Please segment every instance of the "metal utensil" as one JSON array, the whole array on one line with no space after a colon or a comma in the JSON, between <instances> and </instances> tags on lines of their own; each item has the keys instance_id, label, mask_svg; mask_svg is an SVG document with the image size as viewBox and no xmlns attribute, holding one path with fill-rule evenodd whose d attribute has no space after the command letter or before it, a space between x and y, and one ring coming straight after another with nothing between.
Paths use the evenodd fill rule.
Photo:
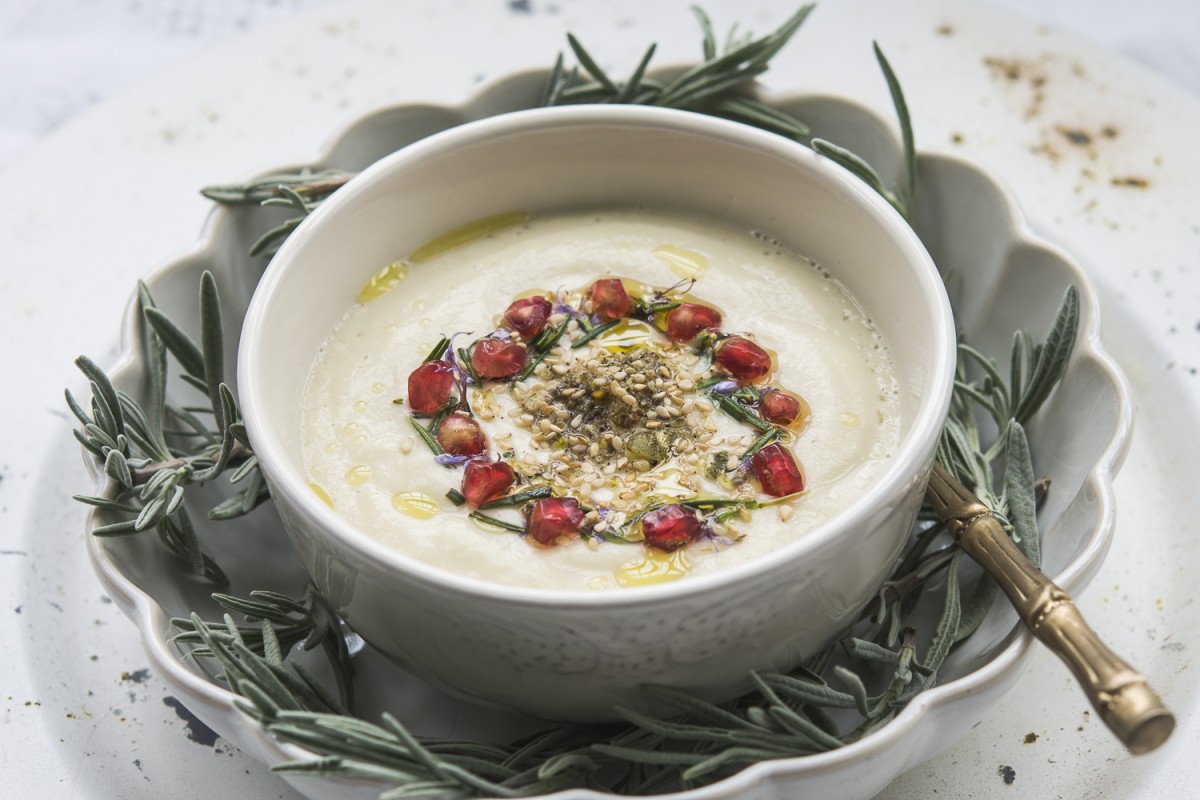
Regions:
<instances>
[{"instance_id":1,"label":"metal utensil","mask_svg":"<svg viewBox=\"0 0 1200 800\"><path fill-rule=\"evenodd\" d=\"M960 547L997 581L1012 603L1026 627L1070 668L1099 716L1134 755L1150 752L1164 743L1175 727L1175 718L1143 676L1110 650L1087 623L1069 595L1030 563L1012 541L993 512L940 465L935 465L925 495Z\"/></svg>"}]
</instances>

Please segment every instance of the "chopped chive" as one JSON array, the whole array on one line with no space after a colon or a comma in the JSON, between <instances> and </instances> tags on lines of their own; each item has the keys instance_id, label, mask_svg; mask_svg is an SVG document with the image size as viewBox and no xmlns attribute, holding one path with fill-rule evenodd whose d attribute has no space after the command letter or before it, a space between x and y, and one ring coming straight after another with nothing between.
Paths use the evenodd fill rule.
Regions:
<instances>
[{"instance_id":1,"label":"chopped chive","mask_svg":"<svg viewBox=\"0 0 1200 800\"><path fill-rule=\"evenodd\" d=\"M718 393L710 392L707 396L712 399L721 410L734 419L750 425L761 432L765 432L775 427L761 419L736 400Z\"/></svg>"},{"instance_id":2,"label":"chopped chive","mask_svg":"<svg viewBox=\"0 0 1200 800\"><path fill-rule=\"evenodd\" d=\"M758 501L747 498L694 498L680 501L678 505L693 508L747 507L752 508L758 505Z\"/></svg>"},{"instance_id":3,"label":"chopped chive","mask_svg":"<svg viewBox=\"0 0 1200 800\"><path fill-rule=\"evenodd\" d=\"M593 327L582 336L571 344L571 349L578 349L600 335L615 327L621 320L613 320Z\"/></svg>"},{"instance_id":4,"label":"chopped chive","mask_svg":"<svg viewBox=\"0 0 1200 800\"><path fill-rule=\"evenodd\" d=\"M549 350L563 334L572 320L568 317L554 329L546 329L538 336L534 340L531 345L535 349L540 351Z\"/></svg>"},{"instance_id":5,"label":"chopped chive","mask_svg":"<svg viewBox=\"0 0 1200 800\"><path fill-rule=\"evenodd\" d=\"M607 542L619 544L641 544L640 540L631 539L611 529L600 532L593 532L603 540Z\"/></svg>"},{"instance_id":6,"label":"chopped chive","mask_svg":"<svg viewBox=\"0 0 1200 800\"><path fill-rule=\"evenodd\" d=\"M404 403L404 398L402 397L398 397L394 399L393 399L392 403L396 405L403 405Z\"/></svg>"},{"instance_id":7,"label":"chopped chive","mask_svg":"<svg viewBox=\"0 0 1200 800\"><path fill-rule=\"evenodd\" d=\"M731 393L731 396L750 403L757 403L761 398L761 392L754 387L750 386L744 386Z\"/></svg>"},{"instance_id":8,"label":"chopped chive","mask_svg":"<svg viewBox=\"0 0 1200 800\"><path fill-rule=\"evenodd\" d=\"M423 363L427 363L441 359L450 345L450 341L448 337L443 336L434 347L425 359Z\"/></svg>"},{"instance_id":9,"label":"chopped chive","mask_svg":"<svg viewBox=\"0 0 1200 800\"><path fill-rule=\"evenodd\" d=\"M550 487L543 486L531 489L512 495L493 500L480 506L482 510L520 505L526 502L551 496L552 493Z\"/></svg>"},{"instance_id":10,"label":"chopped chive","mask_svg":"<svg viewBox=\"0 0 1200 800\"><path fill-rule=\"evenodd\" d=\"M677 302L672 302L651 304L644 307L646 314L651 315L655 313L666 312L679 307L682 303L675 301Z\"/></svg>"},{"instance_id":11,"label":"chopped chive","mask_svg":"<svg viewBox=\"0 0 1200 800\"><path fill-rule=\"evenodd\" d=\"M778 427L771 426L772 428L762 433L750 446L742 455L741 460L743 461L752 457L765 447L781 438L782 433Z\"/></svg>"},{"instance_id":12,"label":"chopped chive","mask_svg":"<svg viewBox=\"0 0 1200 800\"><path fill-rule=\"evenodd\" d=\"M705 379L695 386L696 391L703 391L725 380L730 379L725 375L716 375Z\"/></svg>"},{"instance_id":13,"label":"chopped chive","mask_svg":"<svg viewBox=\"0 0 1200 800\"><path fill-rule=\"evenodd\" d=\"M456 506L461 506L466 502L466 498L462 493L455 489L452 488L446 492L445 496Z\"/></svg>"},{"instance_id":14,"label":"chopped chive","mask_svg":"<svg viewBox=\"0 0 1200 800\"><path fill-rule=\"evenodd\" d=\"M534 346L535 353L532 358L528 359L526 364L514 380L520 381L526 379L541 362L565 332L571 320L569 318L552 331L546 331L534 340ZM544 344L542 341L548 333L550 334L548 339Z\"/></svg>"},{"instance_id":15,"label":"chopped chive","mask_svg":"<svg viewBox=\"0 0 1200 800\"><path fill-rule=\"evenodd\" d=\"M442 455L444 451L442 449L431 432L422 425L411 415L409 415L409 421L412 426L435 455Z\"/></svg>"},{"instance_id":16,"label":"chopped chive","mask_svg":"<svg viewBox=\"0 0 1200 800\"><path fill-rule=\"evenodd\" d=\"M468 516L477 521L487 525L518 533L524 533L525 531L523 527L495 518L477 511L471 512Z\"/></svg>"}]
</instances>

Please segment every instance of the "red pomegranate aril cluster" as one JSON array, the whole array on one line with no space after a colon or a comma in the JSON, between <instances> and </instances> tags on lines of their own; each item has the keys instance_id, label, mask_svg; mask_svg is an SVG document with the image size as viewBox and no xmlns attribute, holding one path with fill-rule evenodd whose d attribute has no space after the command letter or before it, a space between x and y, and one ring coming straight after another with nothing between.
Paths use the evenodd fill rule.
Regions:
<instances>
[{"instance_id":1,"label":"red pomegranate aril cluster","mask_svg":"<svg viewBox=\"0 0 1200 800\"><path fill-rule=\"evenodd\" d=\"M455 383L455 371L451 364L443 360L424 362L408 376L408 406L414 414L433 415L447 407L454 393Z\"/></svg>"},{"instance_id":2,"label":"red pomegranate aril cluster","mask_svg":"<svg viewBox=\"0 0 1200 800\"><path fill-rule=\"evenodd\" d=\"M787 392L775 389L771 389L762 393L759 403L759 410L763 419L768 422L781 425L790 425L800 416L801 406L800 400Z\"/></svg>"},{"instance_id":3,"label":"red pomegranate aril cluster","mask_svg":"<svg viewBox=\"0 0 1200 800\"><path fill-rule=\"evenodd\" d=\"M678 504L672 504L643 515L641 522L645 545L667 552L672 552L690 543L701 534L702 524L695 511Z\"/></svg>"},{"instance_id":4,"label":"red pomegranate aril cluster","mask_svg":"<svg viewBox=\"0 0 1200 800\"><path fill-rule=\"evenodd\" d=\"M771 356L761 347L749 339L739 336L731 336L719 343L714 355L714 362L740 383L751 383L760 380L770 373L772 365Z\"/></svg>"},{"instance_id":5,"label":"red pomegranate aril cluster","mask_svg":"<svg viewBox=\"0 0 1200 800\"><path fill-rule=\"evenodd\" d=\"M474 457L482 455L486 448L486 440L481 427L472 417L457 412L448 415L439 423L435 437L438 444L446 454L459 456Z\"/></svg>"},{"instance_id":6,"label":"red pomegranate aril cluster","mask_svg":"<svg viewBox=\"0 0 1200 800\"><path fill-rule=\"evenodd\" d=\"M492 461L472 460L465 467L461 491L468 505L477 507L501 497L506 494L515 482L515 472L505 461Z\"/></svg>"},{"instance_id":7,"label":"red pomegranate aril cluster","mask_svg":"<svg viewBox=\"0 0 1200 800\"><path fill-rule=\"evenodd\" d=\"M669 338L678 343L689 343L702 331L719 328L722 322L722 317L719 311L709 306L700 304L683 302L665 314L666 333Z\"/></svg>"},{"instance_id":8,"label":"red pomegranate aril cluster","mask_svg":"<svg viewBox=\"0 0 1200 800\"><path fill-rule=\"evenodd\" d=\"M751 466L765 494L774 497L782 497L804 491L804 478L791 453L779 443L773 443L763 448L751 458Z\"/></svg>"},{"instance_id":9,"label":"red pomegranate aril cluster","mask_svg":"<svg viewBox=\"0 0 1200 800\"><path fill-rule=\"evenodd\" d=\"M544 330L552 311L552 305L546 297L535 296L517 300L510 304L504 315L505 325L518 334L526 341L530 341Z\"/></svg>"},{"instance_id":10,"label":"red pomegranate aril cluster","mask_svg":"<svg viewBox=\"0 0 1200 800\"><path fill-rule=\"evenodd\" d=\"M576 499L571 497L562 498L546 498L539 500L532 505L526 525L526 533L539 544L550 545L565 536L574 535L583 523L584 513Z\"/></svg>"},{"instance_id":11,"label":"red pomegranate aril cluster","mask_svg":"<svg viewBox=\"0 0 1200 800\"><path fill-rule=\"evenodd\" d=\"M591 289L590 298L592 302L593 313L602 321L607 322L620 319L630 314L634 307L634 303L627 293L621 280L613 278L596 280Z\"/></svg>"},{"instance_id":12,"label":"red pomegranate aril cluster","mask_svg":"<svg viewBox=\"0 0 1200 800\"><path fill-rule=\"evenodd\" d=\"M509 341L494 337L487 337L476 343L470 354L471 366L480 377L487 379L506 379L519 373L525 364L526 354L525 348L515 342Z\"/></svg>"}]
</instances>

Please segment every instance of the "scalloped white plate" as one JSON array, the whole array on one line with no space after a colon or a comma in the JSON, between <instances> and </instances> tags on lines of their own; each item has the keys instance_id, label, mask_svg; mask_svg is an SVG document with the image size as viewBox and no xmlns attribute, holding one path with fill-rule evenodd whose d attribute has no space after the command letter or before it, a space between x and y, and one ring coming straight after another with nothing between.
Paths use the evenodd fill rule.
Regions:
<instances>
[{"instance_id":1,"label":"scalloped white plate","mask_svg":"<svg viewBox=\"0 0 1200 800\"><path fill-rule=\"evenodd\" d=\"M1031 428L1036 472L1055 479L1040 516L1045 568L1069 593L1079 591L1096 573L1111 543L1115 521L1112 481L1129 445L1133 412L1124 379L1100 345L1097 297L1083 271L1060 251L1032 234L1011 196L995 177L967 162L942 155L923 155L920 162L920 195L915 225L949 282L960 326L971 342L1006 365L1011 333L1019 327L1044 336L1064 289L1073 283L1082 292L1080 337L1067 376ZM719 783L675 796L695 800L738 797L791 798L807 792L827 799L872 796L900 774L950 746L988 714L1018 680L1028 662L1032 637L1015 627L1015 615L999 600L981 627L945 664L943 684L918 696L892 723L856 744L822 755L761 763ZM234 706L234 697L170 642L169 618L197 610L209 618L218 613L208 596L209 587L183 578L179 567L150 536L107 541L88 536L88 551L102 584L137 626L153 665L179 699L213 729L267 765L304 756L303 750L271 740ZM258 209L233 213L219 209L210 216L197 247L146 278L158 304L186 328L196 330L196 287L202 269L216 273L229 328L227 362L232 370L237 327L264 263L244 257L249 245L279 215ZM316 165L357 169L409 142L463 121L536 104L545 77L541 72L515 75L496 83L460 107L404 106L373 113L345 129ZM420 734L504 738L536 728L538 723L465 705L428 688L366 648L357 657L360 715L369 718L389 709ZM307 580L271 510L265 508L238 522L201 525L204 546L229 573L232 594L267 588L296 595ZM888 175L899 169L899 148L889 128L868 111L835 97L777 97L776 102L806 120L818 134L857 151ZM123 356L111 375L119 388L138 397L146 378L137 320L131 309L125 318ZM293 785L309 798L376 797L379 787L321 779L297 779ZM591 792L567 791L557 798L600 797ZM219 497L213 490L197 506L210 506Z\"/></svg>"}]
</instances>

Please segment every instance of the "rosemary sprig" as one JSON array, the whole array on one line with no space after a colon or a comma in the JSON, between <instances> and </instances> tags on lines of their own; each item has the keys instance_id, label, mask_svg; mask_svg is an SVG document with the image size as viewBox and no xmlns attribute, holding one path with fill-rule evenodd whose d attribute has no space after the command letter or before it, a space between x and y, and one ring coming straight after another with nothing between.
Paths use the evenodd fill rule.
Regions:
<instances>
[{"instance_id":1,"label":"rosemary sprig","mask_svg":"<svg viewBox=\"0 0 1200 800\"><path fill-rule=\"evenodd\" d=\"M199 658L217 655L207 642L213 639L230 643L235 639L268 662L282 662L296 644L306 651L321 647L332 666L341 702L333 704L323 699L323 704L344 714L353 708L353 666L339 618L314 586L310 584L299 602L277 592L253 591L245 599L217 593L212 598L230 612L242 614L248 622L261 624L234 625L227 615L225 633L212 632L207 636L200 630L205 626L194 618L173 618L170 623L180 632L171 638L174 642L191 646L189 656Z\"/></svg>"},{"instance_id":2,"label":"rosemary sprig","mask_svg":"<svg viewBox=\"0 0 1200 800\"><path fill-rule=\"evenodd\" d=\"M808 127L800 121L763 103L754 96L754 80L769 69L770 62L798 30L814 7L809 4L802 7L773 32L760 38L738 37L732 30L723 47L718 46L709 18L698 8L693 9L703 31L702 62L666 83L645 77L657 46L650 45L628 81L620 84L609 76L575 36L568 36L568 45L580 65L569 71L563 69L561 55L553 70L544 97L547 106L577 103L622 103L652 105L689 110L721 117L775 132L797 140L809 133Z\"/></svg>"},{"instance_id":3,"label":"rosemary sprig","mask_svg":"<svg viewBox=\"0 0 1200 800\"><path fill-rule=\"evenodd\" d=\"M824 139L814 137L809 144L813 150L837 163L866 183L888 201L906 219L911 219L916 197L916 154L910 115L900 84L891 66L877 43L873 43L874 52L879 66L885 77L901 129L905 171L905 188L898 192L888 189L884 181L868 163L850 151Z\"/></svg>"},{"instance_id":4,"label":"rosemary sprig","mask_svg":"<svg viewBox=\"0 0 1200 800\"><path fill-rule=\"evenodd\" d=\"M202 551L189 513L183 503L187 487L210 481L231 469L230 482L244 482L244 488L208 511L211 519L230 519L249 512L267 498L266 486L248 442L233 393L223 381L223 324L215 278L205 271L200 282L201 345L158 310L146 285L139 282L138 297L145 359L149 367L148 407L143 408L134 398L116 390L105 373L84 356L75 362L88 379L92 397L87 411L66 391L66 402L81 426L74 434L84 448L102 462L112 490L106 496L76 496L77 500L112 513L118 519L95 528L97 536L124 536L154 530L171 551L188 561L192 571L222 586L226 581L219 567ZM210 402L200 415L211 417L211 425L202 421L195 413L167 402L167 358L169 353L183 369L184 382L203 392ZM167 436L167 423L184 425L194 435Z\"/></svg>"}]
</instances>

